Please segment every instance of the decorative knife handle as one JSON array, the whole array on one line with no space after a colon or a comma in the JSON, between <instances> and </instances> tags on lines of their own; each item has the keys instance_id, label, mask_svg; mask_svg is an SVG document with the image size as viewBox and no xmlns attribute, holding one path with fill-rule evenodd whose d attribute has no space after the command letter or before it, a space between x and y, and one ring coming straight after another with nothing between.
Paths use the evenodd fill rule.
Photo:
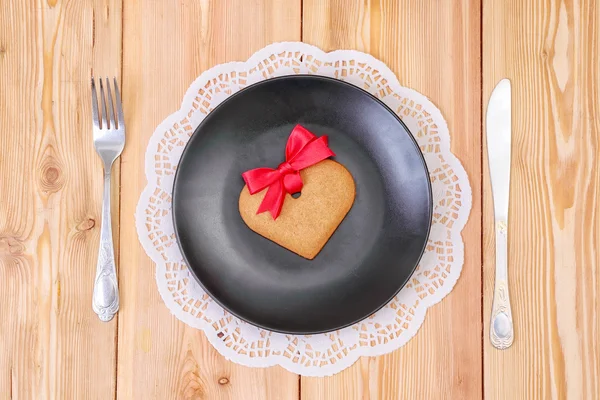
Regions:
<instances>
[{"instance_id":1,"label":"decorative knife handle","mask_svg":"<svg viewBox=\"0 0 600 400\"><path fill-rule=\"evenodd\" d=\"M496 221L496 269L495 284L490 327L490 340L493 346L498 349L506 349L512 345L514 338L514 333L512 313L510 304L508 282L507 259L507 226L506 221Z\"/></svg>"},{"instance_id":2,"label":"decorative knife handle","mask_svg":"<svg viewBox=\"0 0 600 400\"><path fill-rule=\"evenodd\" d=\"M98 315L99 319L106 322L112 320L119 308L119 297L112 235L110 201L110 169L109 172L104 174L104 190L102 212L102 216L101 235L96 274L93 293L92 306L94 312Z\"/></svg>"}]
</instances>

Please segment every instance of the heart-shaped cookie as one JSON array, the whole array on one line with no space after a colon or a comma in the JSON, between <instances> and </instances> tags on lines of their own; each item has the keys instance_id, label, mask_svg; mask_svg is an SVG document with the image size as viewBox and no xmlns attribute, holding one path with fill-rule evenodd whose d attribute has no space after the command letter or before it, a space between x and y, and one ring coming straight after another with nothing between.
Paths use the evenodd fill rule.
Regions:
<instances>
[{"instance_id":1,"label":"heart-shaped cookie","mask_svg":"<svg viewBox=\"0 0 600 400\"><path fill-rule=\"evenodd\" d=\"M251 230L293 252L308 259L313 259L321 250L342 221L352 206L355 198L355 184L351 174L344 166L334 161L327 159L300 171L303 187L299 197L295 198L287 193L280 215L274 220L269 212L256 214L268 188L251 196L247 186L242 189L239 199L239 211L243 220Z\"/></svg>"}]
</instances>

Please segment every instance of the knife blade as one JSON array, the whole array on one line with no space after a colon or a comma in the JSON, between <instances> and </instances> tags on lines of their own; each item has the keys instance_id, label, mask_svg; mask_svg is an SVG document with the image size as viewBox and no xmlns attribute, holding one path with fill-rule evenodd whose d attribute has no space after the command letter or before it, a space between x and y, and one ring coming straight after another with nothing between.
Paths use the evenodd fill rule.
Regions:
<instances>
[{"instance_id":1,"label":"knife blade","mask_svg":"<svg viewBox=\"0 0 600 400\"><path fill-rule=\"evenodd\" d=\"M502 79L492 91L488 105L486 119L487 144L489 165L495 216L496 262L495 283L490 328L490 340L493 346L499 349L506 349L512 345L514 338L514 329L508 289L508 256L507 252L508 234L508 221L510 182L511 150L511 82L507 79Z\"/></svg>"}]
</instances>

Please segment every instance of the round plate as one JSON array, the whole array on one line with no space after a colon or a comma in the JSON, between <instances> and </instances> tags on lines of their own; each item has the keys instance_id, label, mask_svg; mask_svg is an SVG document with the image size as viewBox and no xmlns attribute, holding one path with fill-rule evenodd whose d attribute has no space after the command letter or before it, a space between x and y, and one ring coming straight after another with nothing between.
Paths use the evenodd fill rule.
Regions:
<instances>
[{"instance_id":1,"label":"round plate","mask_svg":"<svg viewBox=\"0 0 600 400\"><path fill-rule=\"evenodd\" d=\"M222 306L241 319L273 331L298 334L318 333L338 329L359 321L385 305L404 285L418 264L426 244L432 217L432 196L428 173L423 156L414 139L400 119L379 100L355 86L329 78L313 76L291 76L267 80L246 88L228 98L205 118L188 142L178 166L173 193L173 215L177 239L188 266L203 288ZM241 219L238 206L240 192L244 185L241 175L244 171L259 167L276 167L284 160L285 146L292 128L299 123L318 136L327 135L336 160L350 171L356 183L356 198L352 208L320 253L312 260L307 260L252 232Z\"/></svg>"}]
</instances>

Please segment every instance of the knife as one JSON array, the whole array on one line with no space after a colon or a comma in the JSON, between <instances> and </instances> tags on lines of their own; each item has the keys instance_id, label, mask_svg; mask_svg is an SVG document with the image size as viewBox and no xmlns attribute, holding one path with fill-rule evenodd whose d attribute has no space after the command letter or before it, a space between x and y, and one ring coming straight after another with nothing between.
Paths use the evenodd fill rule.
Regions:
<instances>
[{"instance_id":1,"label":"knife","mask_svg":"<svg viewBox=\"0 0 600 400\"><path fill-rule=\"evenodd\" d=\"M486 119L487 142L489 165L493 197L495 220L496 258L495 283L490 328L490 340L493 346L498 349L506 349L512 345L514 338L513 320L509 297L507 264L508 259L507 255L508 221L510 178L511 156L511 82L507 79L503 79L497 84L492 93L488 105Z\"/></svg>"}]
</instances>

